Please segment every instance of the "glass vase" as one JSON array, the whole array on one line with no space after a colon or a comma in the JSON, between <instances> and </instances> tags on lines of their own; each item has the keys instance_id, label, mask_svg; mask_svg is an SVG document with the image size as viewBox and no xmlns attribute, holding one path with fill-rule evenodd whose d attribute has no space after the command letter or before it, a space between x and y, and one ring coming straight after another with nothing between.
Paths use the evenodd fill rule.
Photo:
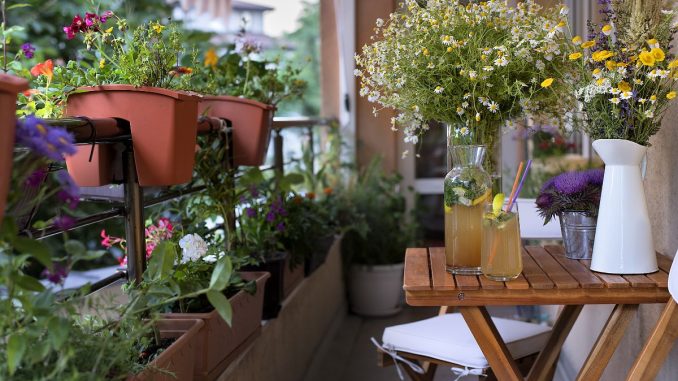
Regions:
<instances>
[{"instance_id":1,"label":"glass vase","mask_svg":"<svg viewBox=\"0 0 678 381\"><path fill-rule=\"evenodd\" d=\"M459 145L483 145L486 149L482 164L484 169L489 175L491 179L492 194L502 193L502 159L501 124L495 121L478 125L471 128L466 127L466 132L463 124L446 124L447 134L447 171L451 170L453 166L453 160L452 147Z\"/></svg>"},{"instance_id":2,"label":"glass vase","mask_svg":"<svg viewBox=\"0 0 678 381\"><path fill-rule=\"evenodd\" d=\"M451 148L452 168L446 176L444 182L445 234L446 269L454 274L462 274L475 275L481 273L481 242L482 220L484 210L491 197L492 181L490 175L483 169L483 162L487 148L483 145L456 145Z\"/></svg>"}]
</instances>

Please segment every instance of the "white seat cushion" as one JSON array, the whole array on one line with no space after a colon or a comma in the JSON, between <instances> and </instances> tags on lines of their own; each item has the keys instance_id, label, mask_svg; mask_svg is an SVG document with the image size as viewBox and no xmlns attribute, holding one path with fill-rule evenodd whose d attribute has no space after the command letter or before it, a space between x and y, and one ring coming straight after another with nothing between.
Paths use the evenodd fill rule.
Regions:
<instances>
[{"instance_id":1,"label":"white seat cushion","mask_svg":"<svg viewBox=\"0 0 678 381\"><path fill-rule=\"evenodd\" d=\"M398 351L402 351L434 358L472 368L488 368L489 364L460 313L451 313L416 322L389 327L385 329L382 340L385 346L391 346ZM520 358L540 351L544 346L550 335L550 327L536 324L493 317L493 322L514 358Z\"/></svg>"}]
</instances>

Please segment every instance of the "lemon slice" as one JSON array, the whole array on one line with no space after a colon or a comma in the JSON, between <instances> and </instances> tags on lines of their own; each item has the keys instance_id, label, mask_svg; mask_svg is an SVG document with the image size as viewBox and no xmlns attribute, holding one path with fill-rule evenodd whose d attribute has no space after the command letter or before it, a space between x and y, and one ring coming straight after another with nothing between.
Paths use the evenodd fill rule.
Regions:
<instances>
[{"instance_id":1,"label":"lemon slice","mask_svg":"<svg viewBox=\"0 0 678 381\"><path fill-rule=\"evenodd\" d=\"M502 193L497 193L499 194L496 194L493 200L492 207L493 205L493 212L496 217L500 213L504 203L505 197L506 196Z\"/></svg>"},{"instance_id":2,"label":"lemon slice","mask_svg":"<svg viewBox=\"0 0 678 381\"><path fill-rule=\"evenodd\" d=\"M490 196L491 192L492 191L488 189L483 195L473 200L472 205L473 206L475 206L483 202Z\"/></svg>"}]
</instances>

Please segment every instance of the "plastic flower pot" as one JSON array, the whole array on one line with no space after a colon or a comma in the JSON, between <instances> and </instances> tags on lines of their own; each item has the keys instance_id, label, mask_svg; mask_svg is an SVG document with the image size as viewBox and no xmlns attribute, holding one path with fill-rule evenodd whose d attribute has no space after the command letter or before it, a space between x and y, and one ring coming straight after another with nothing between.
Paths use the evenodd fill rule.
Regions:
<instances>
[{"instance_id":1,"label":"plastic flower pot","mask_svg":"<svg viewBox=\"0 0 678 381\"><path fill-rule=\"evenodd\" d=\"M243 279L256 281L257 289L256 293L252 295L242 290L229 298L233 311L231 327L214 311L207 313L172 313L163 315L168 319L201 319L205 323L200 330L197 341L196 362L194 380L215 380L237 356L244 351L247 347L260 333L261 321L264 299L264 293L266 282L270 275L262 272L240 273Z\"/></svg>"},{"instance_id":2,"label":"plastic flower pot","mask_svg":"<svg viewBox=\"0 0 678 381\"><path fill-rule=\"evenodd\" d=\"M284 252L278 252L267 255L264 261L258 265L254 266L246 266L241 270L256 272L266 272L270 273L270 277L266 283L264 297L264 304L262 314L262 320L269 320L277 317L281 308L281 303L284 298L283 292L286 261L288 254Z\"/></svg>"},{"instance_id":3,"label":"plastic flower pot","mask_svg":"<svg viewBox=\"0 0 678 381\"><path fill-rule=\"evenodd\" d=\"M303 263L292 265L290 264L291 260L291 255L288 255L284 265L283 288L283 299L287 298L299 285L304 278L304 267Z\"/></svg>"},{"instance_id":4,"label":"plastic flower pot","mask_svg":"<svg viewBox=\"0 0 678 381\"><path fill-rule=\"evenodd\" d=\"M333 234L330 234L325 236L318 238L315 243L315 248L312 253L310 257L305 259L304 266L304 273L306 277L310 276L314 272L324 263L333 244L337 238L337 236Z\"/></svg>"},{"instance_id":5,"label":"plastic flower pot","mask_svg":"<svg viewBox=\"0 0 678 381\"><path fill-rule=\"evenodd\" d=\"M275 106L270 105L248 99L230 96L204 96L200 102L199 114L231 120L233 127L234 153L234 165L239 166L258 166L263 164L268 147Z\"/></svg>"},{"instance_id":6,"label":"plastic flower pot","mask_svg":"<svg viewBox=\"0 0 678 381\"><path fill-rule=\"evenodd\" d=\"M194 374L196 351L198 344L199 333L204 324L203 320L191 319L186 320L172 319L164 319L157 322L157 327L160 331L161 338L178 338L174 342L149 364L148 368L141 373L128 377L126 381L174 381L179 380L186 381L190 381L194 380Z\"/></svg>"},{"instance_id":7,"label":"plastic flower pot","mask_svg":"<svg viewBox=\"0 0 678 381\"><path fill-rule=\"evenodd\" d=\"M28 82L20 78L4 74L0 74L0 225L2 224L11 177L13 157L13 150L15 139L16 120L15 119L17 94L28 89Z\"/></svg>"},{"instance_id":8,"label":"plastic flower pot","mask_svg":"<svg viewBox=\"0 0 678 381\"><path fill-rule=\"evenodd\" d=\"M66 165L69 173L77 185L85 187L93 187L111 184L113 180L113 163L115 155L114 145L109 144L95 144L93 149L91 145L80 145L76 146L76 154L66 157Z\"/></svg>"},{"instance_id":9,"label":"plastic flower pot","mask_svg":"<svg viewBox=\"0 0 678 381\"><path fill-rule=\"evenodd\" d=\"M130 124L137 174L141 186L165 186L185 183L191 180L195 156L195 152L199 95L184 92L152 87L136 87L129 85L105 85L101 86L80 88L79 91L69 96L66 109L66 116L85 116L93 118L115 117L127 120Z\"/></svg>"}]
</instances>

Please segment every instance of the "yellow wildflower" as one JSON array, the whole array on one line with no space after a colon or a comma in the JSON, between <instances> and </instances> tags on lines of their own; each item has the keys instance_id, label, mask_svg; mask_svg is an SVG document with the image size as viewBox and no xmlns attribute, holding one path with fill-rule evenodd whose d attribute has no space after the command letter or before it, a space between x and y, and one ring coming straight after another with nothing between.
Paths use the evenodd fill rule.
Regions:
<instances>
[{"instance_id":1,"label":"yellow wildflower","mask_svg":"<svg viewBox=\"0 0 678 381\"><path fill-rule=\"evenodd\" d=\"M602 32L607 36L608 36L612 34L613 30L612 26L608 24L607 23L604 27L603 25Z\"/></svg>"},{"instance_id":2,"label":"yellow wildflower","mask_svg":"<svg viewBox=\"0 0 678 381\"><path fill-rule=\"evenodd\" d=\"M600 77L602 70L598 68L597 68L595 69L594 69L592 73L593 75L593 77L598 78Z\"/></svg>"},{"instance_id":3,"label":"yellow wildflower","mask_svg":"<svg viewBox=\"0 0 678 381\"><path fill-rule=\"evenodd\" d=\"M673 61L669 63L668 67L669 69L673 69L677 67L678 67L678 59L677 59L673 60Z\"/></svg>"},{"instance_id":4,"label":"yellow wildflower","mask_svg":"<svg viewBox=\"0 0 678 381\"><path fill-rule=\"evenodd\" d=\"M217 56L215 48L209 48L205 54L204 59L204 65L207 67L212 67L212 68L216 67L216 66L218 62L218 56Z\"/></svg>"},{"instance_id":5,"label":"yellow wildflower","mask_svg":"<svg viewBox=\"0 0 678 381\"><path fill-rule=\"evenodd\" d=\"M656 95L652 95L650 98L650 101L654 101L653 102L657 100L657 99Z\"/></svg>"},{"instance_id":6,"label":"yellow wildflower","mask_svg":"<svg viewBox=\"0 0 678 381\"><path fill-rule=\"evenodd\" d=\"M428 49L427 48L423 48L422 51L423 55L425 56L429 56L430 54Z\"/></svg>"},{"instance_id":7,"label":"yellow wildflower","mask_svg":"<svg viewBox=\"0 0 678 381\"><path fill-rule=\"evenodd\" d=\"M615 69L617 66L616 62L612 60L607 60L605 64L606 68L611 71L615 70Z\"/></svg>"},{"instance_id":8,"label":"yellow wildflower","mask_svg":"<svg viewBox=\"0 0 678 381\"><path fill-rule=\"evenodd\" d=\"M481 119L480 113L476 113L475 119L478 123Z\"/></svg>"},{"instance_id":9,"label":"yellow wildflower","mask_svg":"<svg viewBox=\"0 0 678 381\"><path fill-rule=\"evenodd\" d=\"M101 58L99 62L99 67L100 69L104 69L105 67L106 60L103 58Z\"/></svg>"},{"instance_id":10,"label":"yellow wildflower","mask_svg":"<svg viewBox=\"0 0 678 381\"><path fill-rule=\"evenodd\" d=\"M664 51L660 48L656 47L657 48L652 48L651 53L654 58L656 62L660 62L664 61L665 57L665 55Z\"/></svg>"},{"instance_id":11,"label":"yellow wildflower","mask_svg":"<svg viewBox=\"0 0 678 381\"><path fill-rule=\"evenodd\" d=\"M666 97L667 99L671 100L675 98L676 98L677 94L676 91L672 91L668 93L667 92Z\"/></svg>"},{"instance_id":12,"label":"yellow wildflower","mask_svg":"<svg viewBox=\"0 0 678 381\"><path fill-rule=\"evenodd\" d=\"M158 22L153 22L155 23L151 23L151 27L155 33L156 32L157 34L161 34L165 28L166 27Z\"/></svg>"},{"instance_id":13,"label":"yellow wildflower","mask_svg":"<svg viewBox=\"0 0 678 381\"><path fill-rule=\"evenodd\" d=\"M580 36L576 36L572 38L572 43L576 45L578 45L582 44L582 38Z\"/></svg>"},{"instance_id":14,"label":"yellow wildflower","mask_svg":"<svg viewBox=\"0 0 678 381\"><path fill-rule=\"evenodd\" d=\"M551 86L554 80L554 78L548 78L541 82L541 87L543 88L547 88Z\"/></svg>"},{"instance_id":15,"label":"yellow wildflower","mask_svg":"<svg viewBox=\"0 0 678 381\"><path fill-rule=\"evenodd\" d=\"M450 47L447 47L447 52L449 53L453 51L453 49L450 45Z\"/></svg>"},{"instance_id":16,"label":"yellow wildflower","mask_svg":"<svg viewBox=\"0 0 678 381\"><path fill-rule=\"evenodd\" d=\"M594 47L596 43L596 42L592 40L590 41L589 41L582 43L581 47L584 49L590 48Z\"/></svg>"},{"instance_id":17,"label":"yellow wildflower","mask_svg":"<svg viewBox=\"0 0 678 381\"><path fill-rule=\"evenodd\" d=\"M623 92L627 92L631 91L631 87L629 83L625 81L620 81L617 87Z\"/></svg>"},{"instance_id":18,"label":"yellow wildflower","mask_svg":"<svg viewBox=\"0 0 678 381\"><path fill-rule=\"evenodd\" d=\"M597 62L600 62L609 58L613 56L615 54L611 52L606 50L600 50L602 51L597 51L592 54L592 59Z\"/></svg>"},{"instance_id":19,"label":"yellow wildflower","mask_svg":"<svg viewBox=\"0 0 678 381\"><path fill-rule=\"evenodd\" d=\"M581 52L574 52L576 53L572 53L567 57L571 60L576 60L582 57L583 56Z\"/></svg>"},{"instance_id":20,"label":"yellow wildflower","mask_svg":"<svg viewBox=\"0 0 678 381\"><path fill-rule=\"evenodd\" d=\"M652 53L647 51L644 51L639 54L639 58L642 64L646 66L652 67L655 63L655 59L653 54Z\"/></svg>"},{"instance_id":21,"label":"yellow wildflower","mask_svg":"<svg viewBox=\"0 0 678 381\"><path fill-rule=\"evenodd\" d=\"M112 33L114 28L112 27L109 28L104 31L106 35L107 34L111 34Z\"/></svg>"},{"instance_id":22,"label":"yellow wildflower","mask_svg":"<svg viewBox=\"0 0 678 381\"><path fill-rule=\"evenodd\" d=\"M605 78L600 78L596 81L596 85L599 86L603 86L605 84L606 80Z\"/></svg>"},{"instance_id":23,"label":"yellow wildflower","mask_svg":"<svg viewBox=\"0 0 678 381\"><path fill-rule=\"evenodd\" d=\"M654 39L651 39L647 40L647 43L650 48L653 48L658 47L658 40L653 38Z\"/></svg>"}]
</instances>

